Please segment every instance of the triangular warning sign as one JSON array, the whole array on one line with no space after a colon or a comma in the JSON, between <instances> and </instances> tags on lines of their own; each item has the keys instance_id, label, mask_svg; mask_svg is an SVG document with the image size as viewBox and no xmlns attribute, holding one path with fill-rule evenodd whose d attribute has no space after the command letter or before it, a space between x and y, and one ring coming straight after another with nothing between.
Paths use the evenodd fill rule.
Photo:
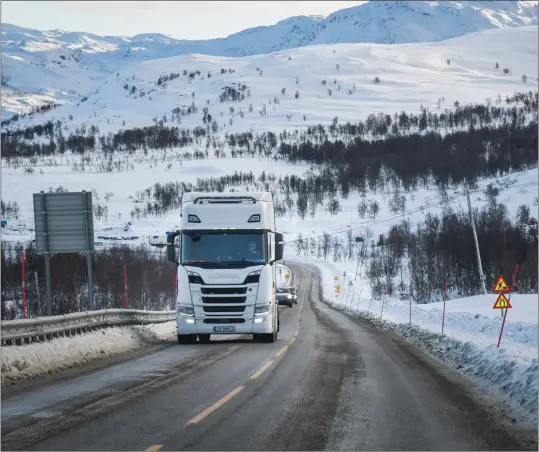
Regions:
<instances>
[{"instance_id":1,"label":"triangular warning sign","mask_svg":"<svg viewBox=\"0 0 539 452\"><path fill-rule=\"evenodd\" d=\"M500 293L493 307L493 309L509 309L513 307L511 305L504 293Z\"/></svg>"},{"instance_id":2,"label":"triangular warning sign","mask_svg":"<svg viewBox=\"0 0 539 452\"><path fill-rule=\"evenodd\" d=\"M496 282L495 286L494 284L493 292L506 292L510 291L510 289L507 283L501 274L500 276Z\"/></svg>"}]
</instances>

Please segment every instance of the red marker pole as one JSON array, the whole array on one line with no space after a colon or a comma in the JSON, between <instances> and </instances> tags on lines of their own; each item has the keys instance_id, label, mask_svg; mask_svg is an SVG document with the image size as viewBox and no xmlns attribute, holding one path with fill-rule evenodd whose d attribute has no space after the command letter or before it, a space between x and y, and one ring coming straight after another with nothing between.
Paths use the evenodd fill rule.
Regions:
<instances>
[{"instance_id":1,"label":"red marker pole","mask_svg":"<svg viewBox=\"0 0 539 452\"><path fill-rule=\"evenodd\" d=\"M127 284L128 280L127 273L127 267L125 263L124 265L124 289L125 305L125 309L129 309L128 300L128 288Z\"/></svg>"},{"instance_id":2,"label":"red marker pole","mask_svg":"<svg viewBox=\"0 0 539 452\"><path fill-rule=\"evenodd\" d=\"M446 304L447 294L447 281L448 280L444 281L444 294L443 307L442 326L442 334L444 333L445 317Z\"/></svg>"},{"instance_id":3,"label":"red marker pole","mask_svg":"<svg viewBox=\"0 0 539 452\"><path fill-rule=\"evenodd\" d=\"M501 344L501 340L503 333L505 323L508 310L510 309L506 308L505 311L500 332L497 348L499 348L500 344ZM509 292L508 301L510 305L510 302L511 294L515 285L516 281L516 277L518 270L518 264L516 264L515 269L512 280L511 291Z\"/></svg>"},{"instance_id":4,"label":"red marker pole","mask_svg":"<svg viewBox=\"0 0 539 452\"><path fill-rule=\"evenodd\" d=\"M21 265L22 287L22 311L23 319L26 319L27 317L26 311L27 307L26 290L26 285L25 264L25 255L24 251L22 251L21 258Z\"/></svg>"}]
</instances>

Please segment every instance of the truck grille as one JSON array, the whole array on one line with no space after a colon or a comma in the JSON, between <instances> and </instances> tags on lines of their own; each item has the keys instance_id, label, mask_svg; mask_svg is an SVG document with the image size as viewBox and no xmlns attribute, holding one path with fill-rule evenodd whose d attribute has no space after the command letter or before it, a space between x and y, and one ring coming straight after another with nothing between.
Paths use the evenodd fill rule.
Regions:
<instances>
[{"instance_id":1,"label":"truck grille","mask_svg":"<svg viewBox=\"0 0 539 452\"><path fill-rule=\"evenodd\" d=\"M201 293L204 295L239 295L246 294L247 290L247 287L201 287Z\"/></svg>"},{"instance_id":2,"label":"truck grille","mask_svg":"<svg viewBox=\"0 0 539 452\"><path fill-rule=\"evenodd\" d=\"M214 304L232 304L236 303L237 304L246 302L246 297L204 297L203 295L202 299L203 303Z\"/></svg>"},{"instance_id":3,"label":"truck grille","mask_svg":"<svg viewBox=\"0 0 539 452\"><path fill-rule=\"evenodd\" d=\"M210 324L221 324L226 323L224 324L231 323L245 323L245 319L239 318L211 318L209 319L204 319L203 323Z\"/></svg>"},{"instance_id":4,"label":"truck grille","mask_svg":"<svg viewBox=\"0 0 539 452\"><path fill-rule=\"evenodd\" d=\"M245 308L245 306L203 306L203 308L204 312L211 313L215 312L230 313L234 312L235 313L239 313L244 312Z\"/></svg>"}]
</instances>

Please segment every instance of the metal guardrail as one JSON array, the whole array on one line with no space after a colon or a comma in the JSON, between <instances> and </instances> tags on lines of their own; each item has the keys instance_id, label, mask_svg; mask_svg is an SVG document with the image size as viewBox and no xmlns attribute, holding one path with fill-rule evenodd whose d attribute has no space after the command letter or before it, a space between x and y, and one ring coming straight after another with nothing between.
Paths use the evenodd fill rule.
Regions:
<instances>
[{"instance_id":1,"label":"metal guardrail","mask_svg":"<svg viewBox=\"0 0 539 452\"><path fill-rule=\"evenodd\" d=\"M93 330L101 327L127 325L140 324L162 323L175 320L177 311L150 311L115 309L91 311L31 319L1 321L1 337L2 345L9 345L36 342L40 342L61 336L70 336Z\"/></svg>"}]
</instances>

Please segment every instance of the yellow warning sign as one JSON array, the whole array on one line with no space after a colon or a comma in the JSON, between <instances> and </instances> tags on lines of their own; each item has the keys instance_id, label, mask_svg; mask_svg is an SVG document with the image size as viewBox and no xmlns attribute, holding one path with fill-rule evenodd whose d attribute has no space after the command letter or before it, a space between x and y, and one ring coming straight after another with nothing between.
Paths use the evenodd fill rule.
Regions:
<instances>
[{"instance_id":1,"label":"yellow warning sign","mask_svg":"<svg viewBox=\"0 0 539 452\"><path fill-rule=\"evenodd\" d=\"M500 293L493 307L493 309L508 309L512 308L512 307L508 299L504 293Z\"/></svg>"},{"instance_id":2,"label":"yellow warning sign","mask_svg":"<svg viewBox=\"0 0 539 452\"><path fill-rule=\"evenodd\" d=\"M334 279L336 281L339 279L338 276L335 276Z\"/></svg>"},{"instance_id":3,"label":"yellow warning sign","mask_svg":"<svg viewBox=\"0 0 539 452\"><path fill-rule=\"evenodd\" d=\"M339 294L341 290L340 285L337 285L335 288L336 293Z\"/></svg>"},{"instance_id":4,"label":"yellow warning sign","mask_svg":"<svg viewBox=\"0 0 539 452\"><path fill-rule=\"evenodd\" d=\"M502 275L500 275L493 289L493 292L506 292L510 291L510 289L506 281L505 280Z\"/></svg>"},{"instance_id":5,"label":"yellow warning sign","mask_svg":"<svg viewBox=\"0 0 539 452\"><path fill-rule=\"evenodd\" d=\"M287 279L288 280L290 276L290 274L288 273L285 274L285 279Z\"/></svg>"}]
</instances>

